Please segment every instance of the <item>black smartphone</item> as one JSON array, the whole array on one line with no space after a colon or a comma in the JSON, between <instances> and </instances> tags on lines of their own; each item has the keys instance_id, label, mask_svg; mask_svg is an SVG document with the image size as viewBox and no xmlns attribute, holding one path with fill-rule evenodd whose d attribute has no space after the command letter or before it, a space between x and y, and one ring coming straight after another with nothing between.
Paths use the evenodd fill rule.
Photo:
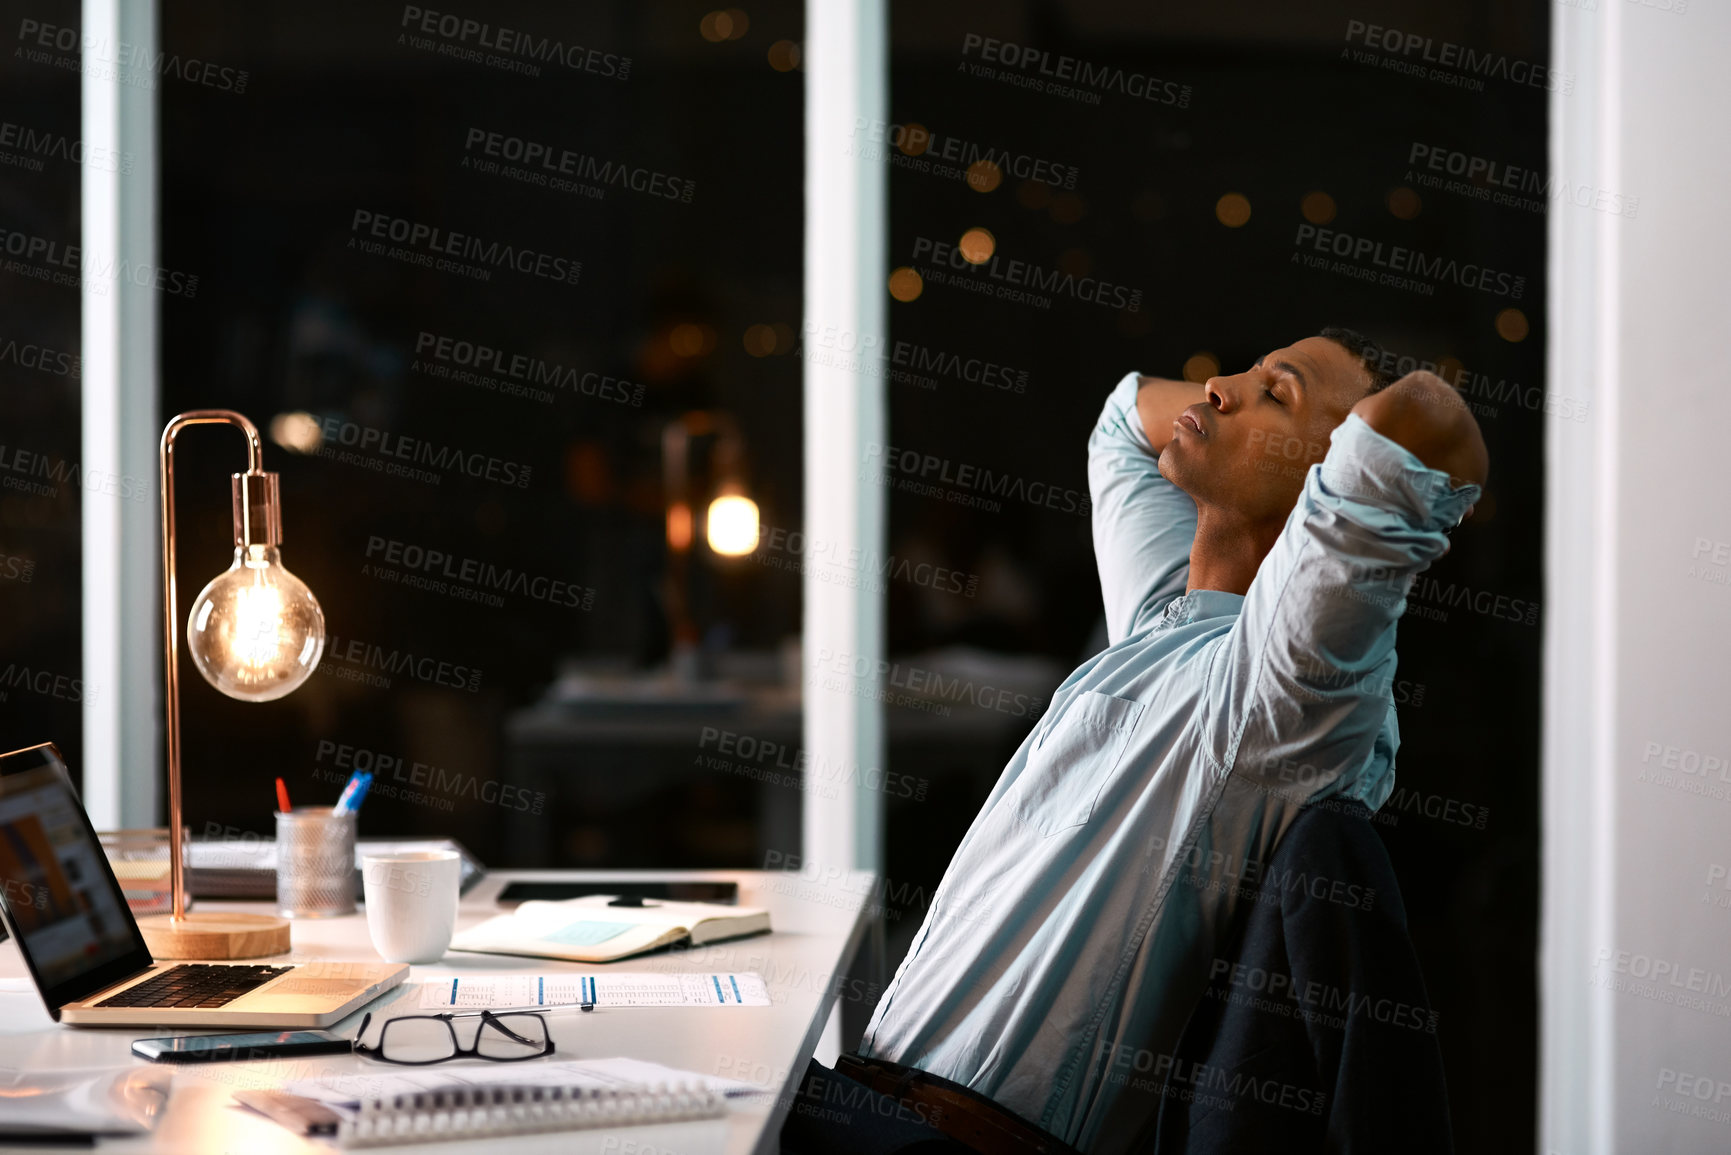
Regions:
<instances>
[{"instance_id":1,"label":"black smartphone","mask_svg":"<svg viewBox=\"0 0 1731 1155\"><path fill-rule=\"evenodd\" d=\"M228 1034L214 1034L142 1039L131 1044L133 1053L152 1062L184 1063L279 1059L287 1057L353 1052L353 1041L322 1030L291 1030L287 1031Z\"/></svg>"},{"instance_id":2,"label":"black smartphone","mask_svg":"<svg viewBox=\"0 0 1731 1155\"><path fill-rule=\"evenodd\" d=\"M620 897L683 902L702 902L737 905L738 884L734 882L718 881L653 881L643 882L515 881L507 884L496 899L500 905L531 900L560 900L600 894Z\"/></svg>"}]
</instances>

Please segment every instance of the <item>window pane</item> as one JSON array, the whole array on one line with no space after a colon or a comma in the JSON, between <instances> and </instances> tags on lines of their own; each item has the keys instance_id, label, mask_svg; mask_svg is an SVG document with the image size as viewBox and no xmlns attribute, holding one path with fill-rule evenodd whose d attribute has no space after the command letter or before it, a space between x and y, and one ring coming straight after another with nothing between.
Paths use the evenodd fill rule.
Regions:
<instances>
[{"instance_id":1,"label":"window pane","mask_svg":"<svg viewBox=\"0 0 1731 1155\"><path fill-rule=\"evenodd\" d=\"M79 63L75 47L80 14L77 0L54 0L9 12L16 42L0 75L0 228L5 230L0 256L0 748L11 749L52 740L66 753L76 782L81 781L83 716L92 693L108 691L82 669L79 595L82 573L81 512L87 503L120 499L86 483L90 470L80 446L80 181L85 165L120 165L124 158L91 155L82 143Z\"/></svg>"},{"instance_id":2,"label":"window pane","mask_svg":"<svg viewBox=\"0 0 1731 1155\"><path fill-rule=\"evenodd\" d=\"M1054 2L967 10L900 0L892 5L892 124L871 128L891 166L891 282L890 341L907 359L890 385L889 550L964 574L962 592L895 582L889 595L889 658L912 691L885 707L892 767L928 788L886 801L887 875L907 900L888 903L892 966L918 929L957 844L1062 678L1107 644L1087 505L1086 442L1112 387L1131 371L1180 380L1244 372L1259 355L1331 326L1358 327L1384 343L1397 375L1427 363L1470 398L1494 460L1491 497L1454 536L1455 549L1419 578L1398 632L1399 675L1390 689L1402 736L1395 790L1377 825L1398 871L1425 978L1438 1010L1457 1142L1462 1149L1499 1149L1502 1136L1533 1134L1534 1081L1541 462L1546 435L1580 411L1544 397L1545 213L1571 210L1453 174L1495 160L1500 181L1545 183L1547 91L1498 78L1509 61L1546 61L1549 50L1545 4L1434 6L1422 18L1350 7L1256 3L1215 6ZM1462 85L1415 75L1419 54L1365 53L1357 28L1382 22L1500 63ZM937 710L949 745L922 738ZM1435 275L1412 273L1415 253Z\"/></svg>"},{"instance_id":3,"label":"window pane","mask_svg":"<svg viewBox=\"0 0 1731 1155\"><path fill-rule=\"evenodd\" d=\"M750 717L798 742L798 702L784 684L783 648L800 630L799 576L724 552L749 527L736 500L705 525L713 499L749 497L766 527L800 525L800 324L802 74L772 64L770 46L802 35L798 2L763 5L721 37L692 5L490 3L463 22L338 3L243 5L167 0L163 48L232 71L235 82L163 86L163 264L199 277L196 295L163 305L164 411L230 405L265 427L267 468L282 472L283 560L321 599L329 636L320 669L298 692L265 709L238 706L186 676L185 773L198 816L255 828L268 811L271 776L283 775L297 804L332 802L352 768L375 770L361 834L453 834L491 865L757 865L765 848L798 846L797 792L698 762L719 717ZM183 607L230 559L228 479L241 460L238 439L220 430L185 439L181 486ZM686 466L685 519L669 530L668 429Z\"/></svg>"}]
</instances>

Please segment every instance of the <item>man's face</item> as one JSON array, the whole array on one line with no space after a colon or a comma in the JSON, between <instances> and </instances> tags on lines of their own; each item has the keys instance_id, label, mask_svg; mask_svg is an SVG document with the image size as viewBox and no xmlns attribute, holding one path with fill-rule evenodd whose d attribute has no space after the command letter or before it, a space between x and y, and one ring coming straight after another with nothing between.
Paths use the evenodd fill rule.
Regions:
<instances>
[{"instance_id":1,"label":"man's face","mask_svg":"<svg viewBox=\"0 0 1731 1155\"><path fill-rule=\"evenodd\" d=\"M1161 474L1199 502L1229 509L1250 519L1283 521L1295 504L1310 465L1325 458L1331 433L1370 390L1372 377L1353 354L1329 339L1312 336L1270 352L1242 374L1212 377L1205 385L1206 401L1185 409L1158 464Z\"/></svg>"}]
</instances>

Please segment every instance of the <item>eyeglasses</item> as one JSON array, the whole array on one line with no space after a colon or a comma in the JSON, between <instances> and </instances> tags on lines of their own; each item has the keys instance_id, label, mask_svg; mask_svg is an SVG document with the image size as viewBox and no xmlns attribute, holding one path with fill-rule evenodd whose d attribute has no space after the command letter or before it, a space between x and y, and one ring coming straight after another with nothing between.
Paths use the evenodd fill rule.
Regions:
<instances>
[{"instance_id":1,"label":"eyeglasses","mask_svg":"<svg viewBox=\"0 0 1731 1155\"><path fill-rule=\"evenodd\" d=\"M371 1021L370 1012L364 1017L353 1050L383 1062L405 1065L428 1065L460 1058L475 1058L498 1062L522 1061L552 1054L555 1049L543 1015L532 1012L512 1012L500 1014L485 1010L476 1012L448 1013L425 1016L406 1016L383 1020L377 1047L361 1043ZM469 1047L461 1046L455 1023L456 1019L477 1019L476 1032Z\"/></svg>"}]
</instances>

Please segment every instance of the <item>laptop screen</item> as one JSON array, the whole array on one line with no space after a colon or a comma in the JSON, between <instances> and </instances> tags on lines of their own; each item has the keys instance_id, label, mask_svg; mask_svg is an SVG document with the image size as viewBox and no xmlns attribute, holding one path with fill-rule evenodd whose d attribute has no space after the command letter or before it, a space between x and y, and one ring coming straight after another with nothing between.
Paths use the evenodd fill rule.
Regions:
<instances>
[{"instance_id":1,"label":"laptop screen","mask_svg":"<svg viewBox=\"0 0 1731 1155\"><path fill-rule=\"evenodd\" d=\"M0 756L0 897L27 964L51 1009L89 994L150 963L150 957L87 816L76 797L59 752L50 744Z\"/></svg>"}]
</instances>

